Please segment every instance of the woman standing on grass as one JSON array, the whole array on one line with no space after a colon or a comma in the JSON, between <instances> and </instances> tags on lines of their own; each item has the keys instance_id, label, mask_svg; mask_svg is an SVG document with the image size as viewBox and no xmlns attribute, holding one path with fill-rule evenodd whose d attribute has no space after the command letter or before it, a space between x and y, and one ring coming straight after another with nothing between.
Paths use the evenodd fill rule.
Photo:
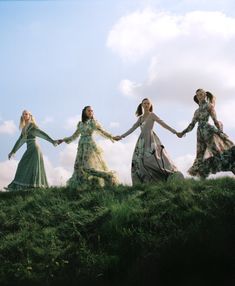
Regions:
<instances>
[{"instance_id":1,"label":"woman standing on grass","mask_svg":"<svg viewBox=\"0 0 235 286\"><path fill-rule=\"evenodd\" d=\"M132 179L133 184L144 183L157 182L160 180L166 180L170 176L177 173L177 176L184 177L177 169L169 157L160 140L153 130L154 122L156 122L166 129L173 133L177 135L177 132L160 119L156 114L152 112L153 108L152 104L148 98L144 98L137 108L136 114L138 117L137 122L126 132L120 136L116 136L115 139L119 140L126 137L139 127L141 128L141 133L136 144L133 155L132 160L132 165L131 169Z\"/></svg>"},{"instance_id":2,"label":"woman standing on grass","mask_svg":"<svg viewBox=\"0 0 235 286\"><path fill-rule=\"evenodd\" d=\"M233 142L229 140L227 135L223 132L223 128L222 123L217 120L215 109L215 98L210 92L206 92L202 89L198 89L194 97L194 101L200 106L195 112L192 121L188 126L188 127L178 134L179 138L183 136L194 128L195 124L198 123L197 136L197 150L196 157L192 166L188 171L189 175L205 178L211 173L215 173L221 171L228 171L229 169L234 172L233 166L233 162L228 162L234 160L231 152L229 157L229 152L230 148L234 146ZM215 127L208 123L210 117L214 120ZM215 161L217 162L215 167Z\"/></svg>"},{"instance_id":3,"label":"woman standing on grass","mask_svg":"<svg viewBox=\"0 0 235 286\"><path fill-rule=\"evenodd\" d=\"M109 139L113 142L114 139L112 135L105 131L98 122L94 119L93 114L94 116L91 106L85 106L82 111L82 120L78 123L77 128L73 135L69 137L62 139L58 140L59 144L63 142L70 143L76 139L80 135L75 163L74 166L74 171L72 177L67 181L68 186L74 189L81 189L100 186L111 186L117 184L117 179L114 173L109 171L103 158L101 149L98 147L92 137L93 133L97 132L104 137Z\"/></svg>"},{"instance_id":4,"label":"woman standing on grass","mask_svg":"<svg viewBox=\"0 0 235 286\"><path fill-rule=\"evenodd\" d=\"M10 159L17 150L25 143L27 144L27 150L23 155L18 165L14 180L10 183L6 189L11 191L32 188L44 188L48 187L47 177L45 171L43 157L39 147L36 142L36 137L40 137L48 141L55 146L57 142L51 138L44 132L38 128L32 115L28 110L24 110L20 119L20 124L19 128L22 130L21 134L19 138L15 144L11 152L9 153L8 158Z\"/></svg>"}]
</instances>

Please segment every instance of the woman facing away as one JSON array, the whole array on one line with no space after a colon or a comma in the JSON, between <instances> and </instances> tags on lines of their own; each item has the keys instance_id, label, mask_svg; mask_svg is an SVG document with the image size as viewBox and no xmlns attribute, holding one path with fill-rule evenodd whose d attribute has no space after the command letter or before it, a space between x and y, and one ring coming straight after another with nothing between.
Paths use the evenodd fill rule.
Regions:
<instances>
[{"instance_id":1,"label":"woman facing away","mask_svg":"<svg viewBox=\"0 0 235 286\"><path fill-rule=\"evenodd\" d=\"M137 122L126 132L120 136L116 136L115 139L119 140L126 137L139 127L141 128L141 133L137 141L134 151L132 159L132 163L131 172L133 185L140 183L144 183L157 182L160 180L166 180L170 176L177 173L177 176L184 177L177 169L169 157L160 140L153 130L154 122L156 122L166 129L173 133L177 135L177 132L160 119L157 115L153 113L153 107L149 99L145 97L139 105L137 109L136 114L138 117Z\"/></svg>"},{"instance_id":2,"label":"woman facing away","mask_svg":"<svg viewBox=\"0 0 235 286\"><path fill-rule=\"evenodd\" d=\"M232 170L232 164L228 164L230 163L224 161L228 159L229 151L234 145L232 141L228 139L228 136L223 132L223 128L222 123L217 120L215 109L215 97L209 92L202 89L197 89L196 94L194 97L194 101L200 106L195 112L192 120L188 127L178 134L179 138L183 136L194 128L195 124L198 123L197 136L197 146L196 157L192 166L188 171L189 175L205 178L211 173L215 173L219 171L229 171L229 166L231 166L231 172ZM212 118L215 126L208 123L210 117ZM229 158L229 160L232 160L232 151ZM217 166L214 166L216 161Z\"/></svg>"},{"instance_id":3,"label":"woman facing away","mask_svg":"<svg viewBox=\"0 0 235 286\"><path fill-rule=\"evenodd\" d=\"M12 156L25 142L27 145L27 149L23 155L18 165L15 176L14 180L10 183L6 189L10 190L10 191L27 189L30 188L43 188L48 187L47 177L45 171L43 157L39 147L36 142L36 137L40 137L55 145L53 146L57 145L55 140L50 137L44 132L38 128L32 115L28 110L24 110L21 115L19 128L22 130L19 138L15 144L11 152L9 153L8 157L10 160Z\"/></svg>"},{"instance_id":4,"label":"woman facing away","mask_svg":"<svg viewBox=\"0 0 235 286\"><path fill-rule=\"evenodd\" d=\"M76 139L80 135L74 168L72 177L68 180L67 185L74 189L83 189L89 187L106 186L117 185L117 179L114 172L109 171L103 158L101 149L97 146L92 136L95 131L104 137L110 139L113 143L114 139L113 136L104 130L98 122L94 119L93 115L93 111L91 106L85 106L82 111L82 120L78 122L77 128L73 135L57 141L59 144L63 142L70 143Z\"/></svg>"}]
</instances>

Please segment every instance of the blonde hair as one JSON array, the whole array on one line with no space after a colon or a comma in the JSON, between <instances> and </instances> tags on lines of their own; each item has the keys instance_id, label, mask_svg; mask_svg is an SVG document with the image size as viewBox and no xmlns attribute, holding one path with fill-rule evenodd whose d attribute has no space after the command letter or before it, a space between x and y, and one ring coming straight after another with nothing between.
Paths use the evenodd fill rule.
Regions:
<instances>
[{"instance_id":1,"label":"blonde hair","mask_svg":"<svg viewBox=\"0 0 235 286\"><path fill-rule=\"evenodd\" d=\"M30 117L29 119L29 123L33 123L36 127L36 122L34 118L31 113L32 112L30 112L27 110L23 110L22 114L20 118L19 129L22 130L23 130L26 125L26 123L24 119L24 114L25 112L29 113ZM27 134L27 130L24 130L24 134L22 135L26 136Z\"/></svg>"}]
</instances>

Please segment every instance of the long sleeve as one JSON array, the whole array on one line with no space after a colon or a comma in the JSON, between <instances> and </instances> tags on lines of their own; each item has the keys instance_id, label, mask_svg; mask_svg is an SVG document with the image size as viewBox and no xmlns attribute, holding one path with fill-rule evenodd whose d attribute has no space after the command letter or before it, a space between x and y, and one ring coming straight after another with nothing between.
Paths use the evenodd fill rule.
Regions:
<instances>
[{"instance_id":1,"label":"long sleeve","mask_svg":"<svg viewBox=\"0 0 235 286\"><path fill-rule=\"evenodd\" d=\"M103 128L99 123L99 122L95 120L94 123L95 121L95 127L97 132L104 137L109 139L113 142L114 142L113 137L112 135L105 130Z\"/></svg>"},{"instance_id":2,"label":"long sleeve","mask_svg":"<svg viewBox=\"0 0 235 286\"><path fill-rule=\"evenodd\" d=\"M183 130L182 133L183 135L191 131L191 129L192 131L194 127L197 122L198 118L197 120L198 115L197 117L197 110L194 114L193 118L191 122L188 126L188 127Z\"/></svg>"},{"instance_id":3,"label":"long sleeve","mask_svg":"<svg viewBox=\"0 0 235 286\"><path fill-rule=\"evenodd\" d=\"M64 142L66 142L68 144L75 140L76 139L77 139L80 134L79 122L76 130L71 136L63 138Z\"/></svg>"},{"instance_id":4,"label":"long sleeve","mask_svg":"<svg viewBox=\"0 0 235 286\"><path fill-rule=\"evenodd\" d=\"M17 141L16 142L11 152L9 152L13 154L16 153L19 148L26 142L26 138L24 138L22 134L21 134Z\"/></svg>"},{"instance_id":5,"label":"long sleeve","mask_svg":"<svg viewBox=\"0 0 235 286\"><path fill-rule=\"evenodd\" d=\"M30 131L32 135L37 136L35 137L39 137L53 144L54 145L55 145L55 141L47 134L36 126L35 125L31 131Z\"/></svg>"},{"instance_id":6,"label":"long sleeve","mask_svg":"<svg viewBox=\"0 0 235 286\"><path fill-rule=\"evenodd\" d=\"M119 137L124 138L130 134L140 126L140 117L139 117L135 124L127 131Z\"/></svg>"},{"instance_id":7,"label":"long sleeve","mask_svg":"<svg viewBox=\"0 0 235 286\"><path fill-rule=\"evenodd\" d=\"M217 118L214 106L211 104L209 106L209 111L210 115L213 120L215 125L218 129L222 131L222 124L220 124L220 123L217 119Z\"/></svg>"},{"instance_id":8,"label":"long sleeve","mask_svg":"<svg viewBox=\"0 0 235 286\"><path fill-rule=\"evenodd\" d=\"M168 130L174 134L178 133L177 132L176 130L172 128L168 125L155 114L153 112L152 114L154 121L156 121L158 123L164 128Z\"/></svg>"}]
</instances>

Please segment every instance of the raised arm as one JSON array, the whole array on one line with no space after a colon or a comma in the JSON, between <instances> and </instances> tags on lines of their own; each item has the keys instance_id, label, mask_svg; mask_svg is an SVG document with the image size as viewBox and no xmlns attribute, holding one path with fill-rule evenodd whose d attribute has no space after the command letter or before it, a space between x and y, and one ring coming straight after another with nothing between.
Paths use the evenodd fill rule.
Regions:
<instances>
[{"instance_id":1,"label":"raised arm","mask_svg":"<svg viewBox=\"0 0 235 286\"><path fill-rule=\"evenodd\" d=\"M114 142L113 137L112 135L105 130L103 128L98 121L94 120L96 131L101 135L106 138L112 140L110 141Z\"/></svg>"},{"instance_id":2,"label":"raised arm","mask_svg":"<svg viewBox=\"0 0 235 286\"><path fill-rule=\"evenodd\" d=\"M188 126L188 127L184 129L181 133L183 135L191 131L191 129L192 131L194 127L198 120L197 111L195 111L193 118L191 122Z\"/></svg>"},{"instance_id":3,"label":"raised arm","mask_svg":"<svg viewBox=\"0 0 235 286\"><path fill-rule=\"evenodd\" d=\"M217 118L214 106L213 104L210 104L208 108L209 108L209 112L211 117L213 120L216 127L221 131L222 131L222 125L217 119Z\"/></svg>"},{"instance_id":4,"label":"raised arm","mask_svg":"<svg viewBox=\"0 0 235 286\"><path fill-rule=\"evenodd\" d=\"M152 114L154 121L156 121L158 123L164 128L168 130L174 134L178 133L177 132L176 130L172 128L168 125L155 114L153 112Z\"/></svg>"},{"instance_id":5,"label":"raised arm","mask_svg":"<svg viewBox=\"0 0 235 286\"><path fill-rule=\"evenodd\" d=\"M123 134L119 137L121 138L124 138L130 134L140 126L140 117L139 117L135 124L127 131Z\"/></svg>"},{"instance_id":6,"label":"raised arm","mask_svg":"<svg viewBox=\"0 0 235 286\"><path fill-rule=\"evenodd\" d=\"M16 153L19 148L26 142L26 138L23 137L22 132L20 136L21 137L19 137L10 153L9 152L8 158L9 156L9 160L13 154Z\"/></svg>"}]
</instances>

